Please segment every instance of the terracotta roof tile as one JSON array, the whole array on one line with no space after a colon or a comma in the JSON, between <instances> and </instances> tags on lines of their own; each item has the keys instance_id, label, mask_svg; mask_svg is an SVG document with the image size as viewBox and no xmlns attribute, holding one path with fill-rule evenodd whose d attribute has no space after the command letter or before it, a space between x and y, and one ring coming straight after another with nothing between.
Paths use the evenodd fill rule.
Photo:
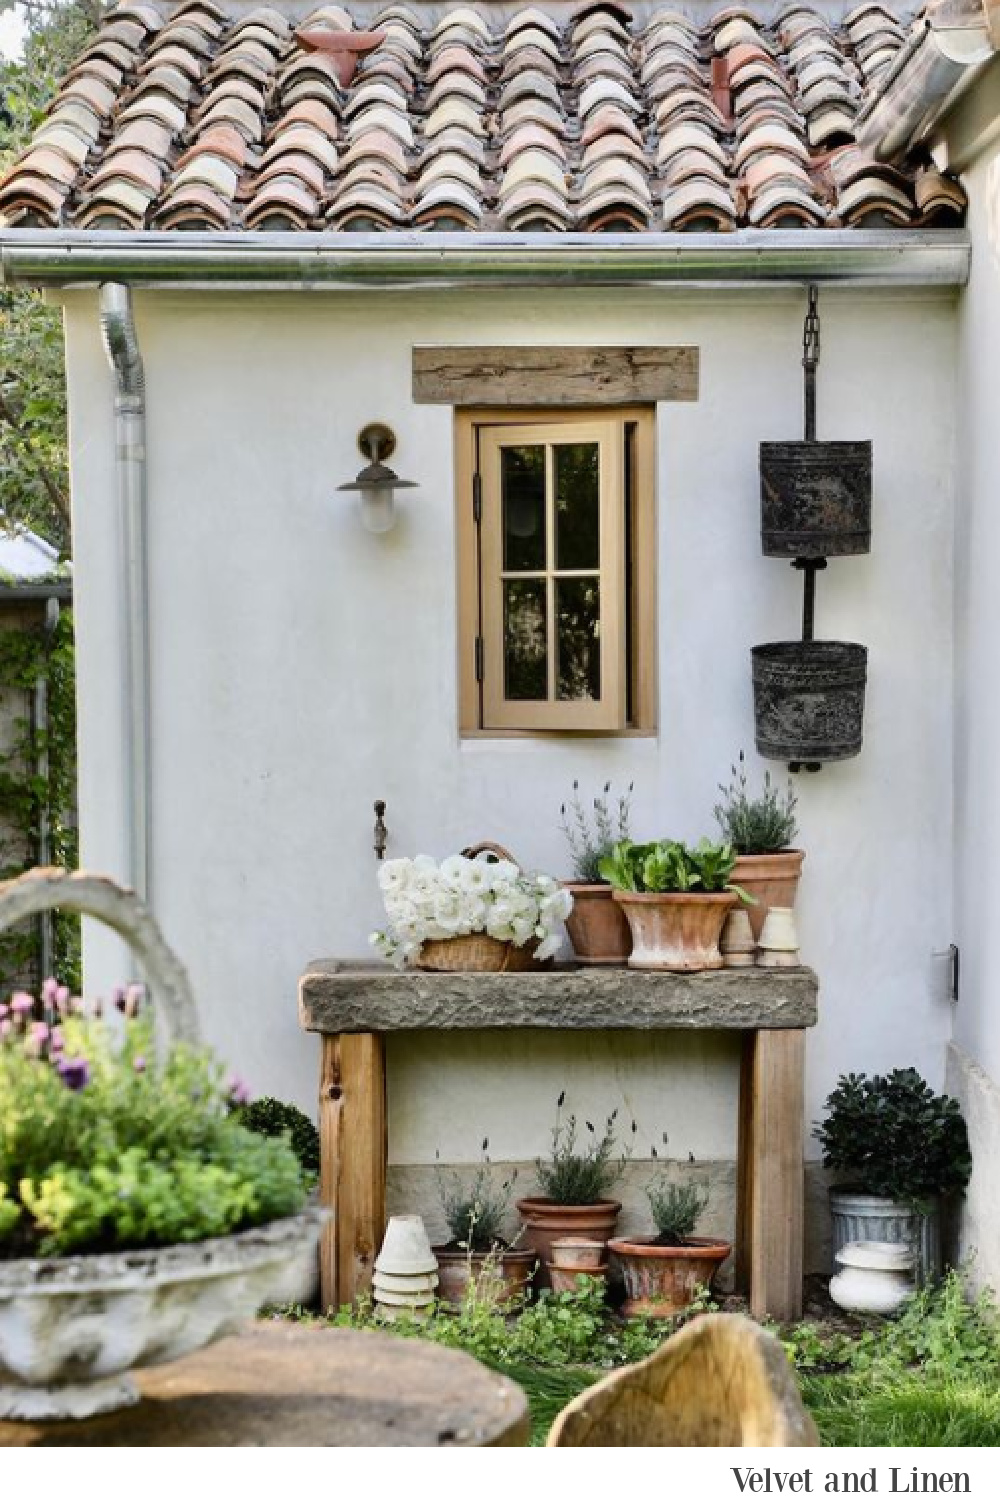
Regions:
<instances>
[{"instance_id":1,"label":"terracotta roof tile","mask_svg":"<svg viewBox=\"0 0 1000 1500\"><path fill-rule=\"evenodd\" d=\"M922 163L878 164L856 145L854 121L905 43L911 22L883 3L861 4L836 24L805 2L764 8L733 5L696 20L666 6L640 14L610 0L593 0L569 14L528 4L513 12L470 3L444 11L395 2L362 19L334 3L290 15L267 4L251 10L207 0L176 6L120 4L80 56L33 141L0 185L0 218L7 224L173 228L271 228L662 229L956 223L965 210L961 186Z\"/></svg>"}]
</instances>

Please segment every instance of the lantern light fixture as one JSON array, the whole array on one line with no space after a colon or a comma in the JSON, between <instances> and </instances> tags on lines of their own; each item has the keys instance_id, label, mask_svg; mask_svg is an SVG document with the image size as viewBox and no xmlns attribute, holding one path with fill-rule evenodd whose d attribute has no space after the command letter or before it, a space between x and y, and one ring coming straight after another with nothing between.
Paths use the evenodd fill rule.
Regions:
<instances>
[{"instance_id":1,"label":"lantern light fixture","mask_svg":"<svg viewBox=\"0 0 1000 1500\"><path fill-rule=\"evenodd\" d=\"M358 437L358 449L369 462L360 470L354 481L340 485L338 489L345 492L356 492L359 496L362 522L369 532L382 533L389 531L395 523L395 490L418 487L416 482L400 478L386 462L395 450L396 438L391 428L381 422L365 425Z\"/></svg>"}]
</instances>

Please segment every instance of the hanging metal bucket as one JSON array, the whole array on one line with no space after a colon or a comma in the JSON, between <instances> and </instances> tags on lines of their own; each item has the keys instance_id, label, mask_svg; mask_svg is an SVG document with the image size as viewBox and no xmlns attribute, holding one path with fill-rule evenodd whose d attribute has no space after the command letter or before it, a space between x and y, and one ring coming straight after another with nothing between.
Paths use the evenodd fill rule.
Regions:
<instances>
[{"instance_id":1,"label":"hanging metal bucket","mask_svg":"<svg viewBox=\"0 0 1000 1500\"><path fill-rule=\"evenodd\" d=\"M818 558L869 553L871 544L872 450L871 441L810 441L760 443L761 517L762 550L765 556L788 558Z\"/></svg>"},{"instance_id":2,"label":"hanging metal bucket","mask_svg":"<svg viewBox=\"0 0 1000 1500\"><path fill-rule=\"evenodd\" d=\"M862 747L864 702L868 649L860 644L825 641L795 641L762 644L752 648L756 747L765 758L810 764L845 759L857 755Z\"/></svg>"}]
</instances>

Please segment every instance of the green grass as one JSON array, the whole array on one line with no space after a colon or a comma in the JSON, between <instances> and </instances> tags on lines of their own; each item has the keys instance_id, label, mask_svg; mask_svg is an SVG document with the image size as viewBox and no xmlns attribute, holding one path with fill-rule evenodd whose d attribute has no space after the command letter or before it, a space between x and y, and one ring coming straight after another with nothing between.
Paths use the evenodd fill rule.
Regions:
<instances>
[{"instance_id":1,"label":"green grass","mask_svg":"<svg viewBox=\"0 0 1000 1500\"><path fill-rule=\"evenodd\" d=\"M860 1321L825 1315L777 1331L797 1372L803 1399L817 1424L824 1446L1000 1447L1000 1323L991 1300L967 1301L960 1278L952 1272L938 1288L916 1294L897 1318ZM505 1318L492 1306L474 1298L458 1313L438 1313L425 1323L394 1323L388 1330L403 1336L426 1338L470 1353L519 1384L530 1401L533 1445L543 1444L557 1413L578 1394L613 1369L648 1356L683 1320L622 1320L607 1316L601 1286L592 1283L578 1292L544 1296L516 1318ZM369 1306L343 1311L333 1321L341 1326L379 1326ZM712 1310L705 1297L692 1312Z\"/></svg>"}]
</instances>

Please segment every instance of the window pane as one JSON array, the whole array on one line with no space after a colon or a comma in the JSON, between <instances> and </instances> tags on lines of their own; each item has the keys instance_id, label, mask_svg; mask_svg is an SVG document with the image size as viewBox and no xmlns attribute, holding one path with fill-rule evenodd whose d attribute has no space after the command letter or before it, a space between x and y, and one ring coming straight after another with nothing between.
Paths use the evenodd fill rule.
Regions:
<instances>
[{"instance_id":1,"label":"window pane","mask_svg":"<svg viewBox=\"0 0 1000 1500\"><path fill-rule=\"evenodd\" d=\"M595 443L557 445L554 450L556 501L556 569L590 569L599 567L599 446Z\"/></svg>"},{"instance_id":2,"label":"window pane","mask_svg":"<svg viewBox=\"0 0 1000 1500\"><path fill-rule=\"evenodd\" d=\"M503 571L542 571L546 565L545 510L545 449L543 445L505 448L501 449L503 545Z\"/></svg>"},{"instance_id":3,"label":"window pane","mask_svg":"<svg viewBox=\"0 0 1000 1500\"><path fill-rule=\"evenodd\" d=\"M600 590L599 577L556 579L556 622L558 657L557 698L561 700L599 700L601 695L599 622L600 608Z\"/></svg>"},{"instance_id":4,"label":"window pane","mask_svg":"<svg viewBox=\"0 0 1000 1500\"><path fill-rule=\"evenodd\" d=\"M548 696L547 673L547 638L546 585L544 580L509 580L504 582L504 697L510 700L531 701L545 700Z\"/></svg>"}]
</instances>

